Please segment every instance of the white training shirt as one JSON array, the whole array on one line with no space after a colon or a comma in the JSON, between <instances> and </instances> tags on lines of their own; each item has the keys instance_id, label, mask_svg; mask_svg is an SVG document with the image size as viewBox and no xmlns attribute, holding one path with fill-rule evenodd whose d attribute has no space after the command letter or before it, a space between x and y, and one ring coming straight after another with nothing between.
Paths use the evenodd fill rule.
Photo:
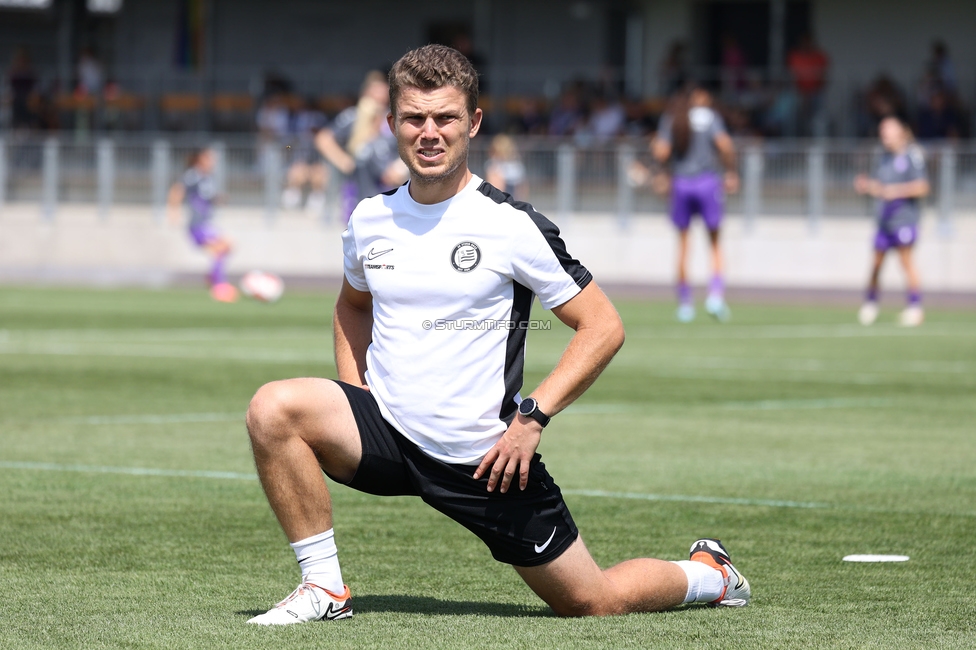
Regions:
<instances>
[{"instance_id":1,"label":"white training shirt","mask_svg":"<svg viewBox=\"0 0 976 650\"><path fill-rule=\"evenodd\" d=\"M457 195L446 201L429 206L412 200L407 186L362 201L353 213L343 237L345 276L352 288L373 294L372 341L368 349L366 380L384 418L426 454L452 464L476 464L498 440L516 414L522 383L525 339L533 296L538 295L544 308L551 309L575 297L591 279L590 273L566 252L557 227L527 204L517 201L475 176Z\"/></svg>"}]
</instances>

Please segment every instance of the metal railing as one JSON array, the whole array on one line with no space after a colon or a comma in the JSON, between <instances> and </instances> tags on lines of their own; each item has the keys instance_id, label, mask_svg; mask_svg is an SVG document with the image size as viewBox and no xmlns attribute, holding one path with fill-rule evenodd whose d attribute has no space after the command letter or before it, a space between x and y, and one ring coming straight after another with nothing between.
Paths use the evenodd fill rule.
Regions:
<instances>
[{"instance_id":1,"label":"metal railing","mask_svg":"<svg viewBox=\"0 0 976 650\"><path fill-rule=\"evenodd\" d=\"M212 135L167 135L163 137L121 136L78 142L68 137L29 138L0 137L0 212L5 204L37 204L41 217L54 220L61 204L94 204L106 219L117 204L151 205L155 216L162 219L168 187L178 179L189 154L200 146L213 146L217 154L216 180L226 205L262 208L268 219L287 218L296 213L279 207L292 149L261 141L252 135L233 135L214 141ZM728 212L743 215L748 229L761 217L806 215L813 233L824 216L869 217L874 211L872 200L856 194L851 183L855 174L870 172L881 153L875 142L821 141L738 142L741 192L726 198ZM518 142L527 177L521 196L542 212L557 217L578 213L616 214L624 228L632 217L667 211L667 199L632 181L631 166L650 163L647 139L631 139L581 146L573 141L523 137ZM925 146L933 192L927 201L936 211L944 232L949 232L954 212L976 210L976 147L939 143ZM314 216L326 221L339 219L340 174L332 169L322 212ZM484 174L488 138L473 140L470 162L475 173Z\"/></svg>"}]
</instances>

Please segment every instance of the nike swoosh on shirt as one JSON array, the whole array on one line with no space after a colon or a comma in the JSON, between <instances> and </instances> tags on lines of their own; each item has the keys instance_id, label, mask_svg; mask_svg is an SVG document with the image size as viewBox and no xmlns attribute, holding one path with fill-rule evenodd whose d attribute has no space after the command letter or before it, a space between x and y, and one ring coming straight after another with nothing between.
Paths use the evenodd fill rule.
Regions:
<instances>
[{"instance_id":1,"label":"nike swoosh on shirt","mask_svg":"<svg viewBox=\"0 0 976 650\"><path fill-rule=\"evenodd\" d=\"M394 249L392 248L379 251L375 251L371 248L367 255L367 259L370 260L376 259L376 258L392 251Z\"/></svg>"},{"instance_id":2,"label":"nike swoosh on shirt","mask_svg":"<svg viewBox=\"0 0 976 650\"><path fill-rule=\"evenodd\" d=\"M556 531L556 527L554 527L553 531L548 540L544 544L540 545L534 545L534 549L537 554L542 553L549 545L553 539Z\"/></svg>"}]
</instances>

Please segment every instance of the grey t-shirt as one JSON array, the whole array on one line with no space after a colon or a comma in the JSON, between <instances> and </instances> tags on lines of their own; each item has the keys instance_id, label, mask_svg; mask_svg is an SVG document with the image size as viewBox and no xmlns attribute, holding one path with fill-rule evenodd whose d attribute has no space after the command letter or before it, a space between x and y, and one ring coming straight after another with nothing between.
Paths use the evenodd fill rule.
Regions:
<instances>
[{"instance_id":1,"label":"grey t-shirt","mask_svg":"<svg viewBox=\"0 0 976 650\"><path fill-rule=\"evenodd\" d=\"M884 185L906 183L927 178L927 174L923 149L913 143L904 152L897 154L886 152L879 162L874 175L877 180ZM879 227L888 232L896 232L902 227L916 225L920 219L921 207L918 197L891 201L878 201L878 211Z\"/></svg>"},{"instance_id":2,"label":"grey t-shirt","mask_svg":"<svg viewBox=\"0 0 976 650\"><path fill-rule=\"evenodd\" d=\"M722 169L714 140L717 135L728 133L720 115L711 108L700 106L690 109L689 116L691 131L688 149L682 155L672 149L670 164L673 174L677 176L692 176L704 173L716 173ZM667 112L660 120L657 135L661 140L673 145L673 116Z\"/></svg>"},{"instance_id":3,"label":"grey t-shirt","mask_svg":"<svg viewBox=\"0 0 976 650\"><path fill-rule=\"evenodd\" d=\"M217 196L217 189L213 177L208 174L202 174L195 168L187 169L182 178L182 183L185 189L185 200L189 214L189 227L193 228L206 223L212 219L214 203Z\"/></svg>"},{"instance_id":4,"label":"grey t-shirt","mask_svg":"<svg viewBox=\"0 0 976 650\"><path fill-rule=\"evenodd\" d=\"M344 149L346 149L352 134L353 127L355 123L357 115L357 106L352 106L340 112L335 118L329 128L330 128L337 143Z\"/></svg>"},{"instance_id":5,"label":"grey t-shirt","mask_svg":"<svg viewBox=\"0 0 976 650\"><path fill-rule=\"evenodd\" d=\"M356 167L353 177L357 185L359 199L364 199L390 189L382 183L382 176L391 164L400 157L395 136L381 133L378 137L362 146L355 157Z\"/></svg>"}]
</instances>

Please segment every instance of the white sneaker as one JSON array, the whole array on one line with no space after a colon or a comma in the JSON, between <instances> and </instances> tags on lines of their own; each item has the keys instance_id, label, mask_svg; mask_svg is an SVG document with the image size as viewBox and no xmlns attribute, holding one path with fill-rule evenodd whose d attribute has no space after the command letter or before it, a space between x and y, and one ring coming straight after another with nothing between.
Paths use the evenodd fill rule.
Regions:
<instances>
[{"instance_id":1,"label":"white sneaker","mask_svg":"<svg viewBox=\"0 0 976 650\"><path fill-rule=\"evenodd\" d=\"M300 206L302 198L302 193L300 188L296 187L288 187L283 190L281 199L282 207L286 209L296 209Z\"/></svg>"},{"instance_id":2,"label":"white sneaker","mask_svg":"<svg viewBox=\"0 0 976 650\"><path fill-rule=\"evenodd\" d=\"M677 320L682 323L689 323L695 319L695 306L689 303L681 303L677 309L676 314Z\"/></svg>"},{"instance_id":3,"label":"white sneaker","mask_svg":"<svg viewBox=\"0 0 976 650\"><path fill-rule=\"evenodd\" d=\"M915 327L921 325L924 320L924 311L920 305L915 304L907 307L901 312L899 319L899 324L904 327Z\"/></svg>"},{"instance_id":4,"label":"white sneaker","mask_svg":"<svg viewBox=\"0 0 976 650\"><path fill-rule=\"evenodd\" d=\"M726 322L730 320L731 316L731 311L723 297L717 294L710 294L705 301L705 311L720 322Z\"/></svg>"},{"instance_id":5,"label":"white sneaker","mask_svg":"<svg viewBox=\"0 0 976 650\"><path fill-rule=\"evenodd\" d=\"M734 607L746 606L751 598L751 587L745 577L732 565L729 554L718 539L705 538L697 540L691 547L689 560L701 562L723 573L724 588L719 598L709 604L713 606Z\"/></svg>"},{"instance_id":6,"label":"white sneaker","mask_svg":"<svg viewBox=\"0 0 976 650\"><path fill-rule=\"evenodd\" d=\"M344 594L338 595L310 582L303 581L290 595L267 612L249 619L246 623L261 625L288 625L323 619L328 620L338 620L352 617L351 594L348 586L344 586Z\"/></svg>"},{"instance_id":7,"label":"white sneaker","mask_svg":"<svg viewBox=\"0 0 976 650\"><path fill-rule=\"evenodd\" d=\"M867 326L871 325L876 321L879 311L877 303L869 300L862 305L858 312L858 320L862 325Z\"/></svg>"},{"instance_id":8,"label":"white sneaker","mask_svg":"<svg viewBox=\"0 0 976 650\"><path fill-rule=\"evenodd\" d=\"M326 203L326 198L324 192L315 191L310 193L306 201L305 209L306 213L313 217L321 216Z\"/></svg>"}]
</instances>

